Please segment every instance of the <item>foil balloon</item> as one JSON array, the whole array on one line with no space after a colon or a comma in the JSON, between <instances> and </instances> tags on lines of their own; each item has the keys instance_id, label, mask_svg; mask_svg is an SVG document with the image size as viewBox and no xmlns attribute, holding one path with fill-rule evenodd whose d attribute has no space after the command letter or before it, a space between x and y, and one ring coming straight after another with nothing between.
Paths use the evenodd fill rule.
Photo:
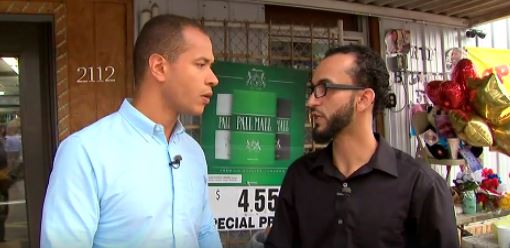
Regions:
<instances>
[{"instance_id":1,"label":"foil balloon","mask_svg":"<svg viewBox=\"0 0 510 248\"><path fill-rule=\"evenodd\" d=\"M462 48L454 47L456 48L451 48L446 51L445 56L446 68L448 71L452 70L455 66L461 59L465 57L465 53L463 49Z\"/></svg>"},{"instance_id":2,"label":"foil balloon","mask_svg":"<svg viewBox=\"0 0 510 248\"><path fill-rule=\"evenodd\" d=\"M473 115L471 119L468 121L466 126L464 130L465 137L465 141L469 144L473 146L492 146L494 141L490 128L484 120L480 116Z\"/></svg>"},{"instance_id":3,"label":"foil balloon","mask_svg":"<svg viewBox=\"0 0 510 248\"><path fill-rule=\"evenodd\" d=\"M465 88L468 79L478 78L473 64L471 60L467 59L462 59L458 61L458 62L455 66L452 71L452 81L453 81L460 84Z\"/></svg>"},{"instance_id":4,"label":"foil balloon","mask_svg":"<svg viewBox=\"0 0 510 248\"><path fill-rule=\"evenodd\" d=\"M465 104L462 105L460 109L465 112L467 113L471 113L472 111L472 106L470 105L468 100L467 99L466 97Z\"/></svg>"},{"instance_id":5,"label":"foil balloon","mask_svg":"<svg viewBox=\"0 0 510 248\"><path fill-rule=\"evenodd\" d=\"M458 109L460 108L464 105L465 101L465 96L464 91L461 85L455 82L451 81L446 81L441 84L441 99L442 106L448 109Z\"/></svg>"},{"instance_id":6,"label":"foil balloon","mask_svg":"<svg viewBox=\"0 0 510 248\"><path fill-rule=\"evenodd\" d=\"M495 145L496 145L498 150L504 153L509 156L510 156L510 125L507 125L503 127L497 127L493 129L495 141Z\"/></svg>"},{"instance_id":7,"label":"foil balloon","mask_svg":"<svg viewBox=\"0 0 510 248\"><path fill-rule=\"evenodd\" d=\"M459 110L454 110L450 111L448 115L449 115L450 121L454 130L457 134L463 133L465 127L466 127L468 119L469 119L469 115Z\"/></svg>"},{"instance_id":8,"label":"foil balloon","mask_svg":"<svg viewBox=\"0 0 510 248\"><path fill-rule=\"evenodd\" d=\"M450 111L449 116L451 124L457 135L460 138L470 145L475 146L493 146L494 140L490 128L484 119L479 116L472 114L468 114L458 110L455 111Z\"/></svg>"},{"instance_id":9,"label":"foil balloon","mask_svg":"<svg viewBox=\"0 0 510 248\"><path fill-rule=\"evenodd\" d=\"M479 115L487 120L492 126L501 126L510 124L510 96L503 85L495 74L491 74L490 76L476 80L470 80L469 83L468 88L474 88L475 94L471 103Z\"/></svg>"},{"instance_id":10,"label":"foil balloon","mask_svg":"<svg viewBox=\"0 0 510 248\"><path fill-rule=\"evenodd\" d=\"M442 101L441 98L441 87L442 81L429 81L425 86L425 92L428 97L433 104L436 105L440 105Z\"/></svg>"}]
</instances>

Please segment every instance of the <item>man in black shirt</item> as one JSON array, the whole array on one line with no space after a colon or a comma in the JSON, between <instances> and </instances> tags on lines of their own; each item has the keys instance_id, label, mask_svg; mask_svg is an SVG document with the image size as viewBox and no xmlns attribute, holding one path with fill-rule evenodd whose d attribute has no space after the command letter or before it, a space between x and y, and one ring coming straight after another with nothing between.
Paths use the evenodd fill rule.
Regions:
<instances>
[{"instance_id":1,"label":"man in black shirt","mask_svg":"<svg viewBox=\"0 0 510 248\"><path fill-rule=\"evenodd\" d=\"M419 247L436 248L441 247L454 248L459 247L452 197L445 180L424 163L416 160L407 154L393 148L379 135L372 132L373 118L382 109L389 86L387 69L381 58L368 48L355 45L348 45L330 50L314 72L311 83L312 92L307 103L314 123L313 136L317 142L330 142L327 148L308 154L298 159L289 167L280 192L273 226L265 244L265 248L302 247L318 248L323 247Z\"/></svg>"}]
</instances>

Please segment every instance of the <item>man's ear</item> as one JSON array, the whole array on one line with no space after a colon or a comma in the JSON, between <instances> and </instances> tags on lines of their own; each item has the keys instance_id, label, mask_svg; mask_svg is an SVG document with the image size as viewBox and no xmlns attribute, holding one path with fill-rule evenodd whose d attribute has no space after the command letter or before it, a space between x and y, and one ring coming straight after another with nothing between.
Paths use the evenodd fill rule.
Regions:
<instances>
[{"instance_id":1,"label":"man's ear","mask_svg":"<svg viewBox=\"0 0 510 248\"><path fill-rule=\"evenodd\" d=\"M374 104L375 98L375 92L370 88L368 88L364 90L363 91L359 98L358 97L357 107L359 111L364 111Z\"/></svg>"},{"instance_id":2,"label":"man's ear","mask_svg":"<svg viewBox=\"0 0 510 248\"><path fill-rule=\"evenodd\" d=\"M153 77L159 82L164 82L166 78L165 74L166 70L167 69L165 65L166 63L166 59L162 56L159 54L154 53L149 56L148 61L148 71L152 77Z\"/></svg>"}]
</instances>

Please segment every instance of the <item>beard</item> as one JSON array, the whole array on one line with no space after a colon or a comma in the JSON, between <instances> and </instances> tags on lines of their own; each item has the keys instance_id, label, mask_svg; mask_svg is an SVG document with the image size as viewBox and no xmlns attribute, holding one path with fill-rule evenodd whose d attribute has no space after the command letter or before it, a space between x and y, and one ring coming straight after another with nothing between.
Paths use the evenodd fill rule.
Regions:
<instances>
[{"instance_id":1,"label":"beard","mask_svg":"<svg viewBox=\"0 0 510 248\"><path fill-rule=\"evenodd\" d=\"M327 143L332 139L339 133L347 126L352 122L354 111L354 104L353 98L349 103L344 106L337 109L333 114L327 121L323 130L319 130L319 127L314 127L312 133L313 140L318 143Z\"/></svg>"}]
</instances>

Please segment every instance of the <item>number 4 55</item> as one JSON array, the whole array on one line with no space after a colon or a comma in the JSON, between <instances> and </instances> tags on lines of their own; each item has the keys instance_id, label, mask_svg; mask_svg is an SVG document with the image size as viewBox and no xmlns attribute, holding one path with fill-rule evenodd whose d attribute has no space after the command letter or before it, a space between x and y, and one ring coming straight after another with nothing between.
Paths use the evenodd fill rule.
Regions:
<instances>
[{"instance_id":1,"label":"number 4 55","mask_svg":"<svg viewBox=\"0 0 510 248\"><path fill-rule=\"evenodd\" d=\"M264 212L266 209L270 211L275 211L276 200L278 196L279 188L271 188L267 189L263 188L258 188L260 189L255 189L254 202L254 208L256 212ZM250 206L248 193L248 189L243 189L239 198L238 203L238 207L243 208L243 212L248 212Z\"/></svg>"}]
</instances>

